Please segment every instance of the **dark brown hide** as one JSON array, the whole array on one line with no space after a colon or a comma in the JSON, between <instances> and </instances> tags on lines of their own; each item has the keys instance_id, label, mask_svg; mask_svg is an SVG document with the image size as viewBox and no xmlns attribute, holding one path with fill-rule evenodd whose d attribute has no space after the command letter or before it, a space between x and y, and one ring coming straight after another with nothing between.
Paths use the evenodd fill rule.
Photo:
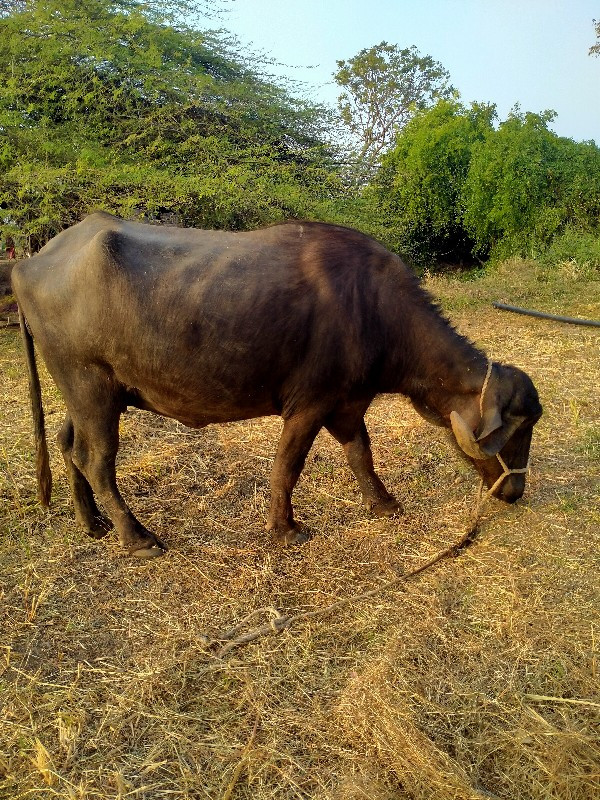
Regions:
<instances>
[{"instance_id":1,"label":"dark brown hide","mask_svg":"<svg viewBox=\"0 0 600 800\"><path fill-rule=\"evenodd\" d=\"M243 234L141 225L98 212L54 238L36 256L16 266L12 275L15 292L36 344L64 398L68 412L59 440L65 459L78 521L92 536L103 536L112 521L125 548L142 556L160 552L163 544L136 520L118 491L115 474L119 416L130 405L180 420L191 427L276 414L285 420L271 479L272 498L267 528L285 542L302 540L293 518L291 494L316 433L324 426L341 443L369 508L380 514L391 514L399 507L375 473L363 416L376 393L402 392L446 427L452 410L459 412L475 432L480 424L479 399L487 365L486 357L451 327L403 263L374 240L354 230L317 223L289 223ZM486 397L502 427L522 418L500 450L510 467L523 467L527 460L532 426L542 411L530 378L515 368L496 365ZM524 476L510 476L496 494L509 502L523 494ZM501 472L490 446L491 457L474 462L490 486ZM108 516L100 514L93 495L99 499Z\"/></svg>"}]
</instances>

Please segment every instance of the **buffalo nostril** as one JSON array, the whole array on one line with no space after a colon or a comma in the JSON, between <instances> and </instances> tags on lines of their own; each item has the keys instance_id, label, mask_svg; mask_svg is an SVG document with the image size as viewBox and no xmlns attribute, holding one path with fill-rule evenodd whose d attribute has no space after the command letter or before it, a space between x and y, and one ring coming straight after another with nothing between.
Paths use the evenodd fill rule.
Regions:
<instances>
[{"instance_id":1,"label":"buffalo nostril","mask_svg":"<svg viewBox=\"0 0 600 800\"><path fill-rule=\"evenodd\" d=\"M510 493L507 495L502 495L501 499L510 504L512 504L516 502L522 495L522 493Z\"/></svg>"},{"instance_id":2,"label":"buffalo nostril","mask_svg":"<svg viewBox=\"0 0 600 800\"><path fill-rule=\"evenodd\" d=\"M507 503L512 504L521 498L524 492L525 482L521 476L510 476L495 494L497 498Z\"/></svg>"}]
</instances>

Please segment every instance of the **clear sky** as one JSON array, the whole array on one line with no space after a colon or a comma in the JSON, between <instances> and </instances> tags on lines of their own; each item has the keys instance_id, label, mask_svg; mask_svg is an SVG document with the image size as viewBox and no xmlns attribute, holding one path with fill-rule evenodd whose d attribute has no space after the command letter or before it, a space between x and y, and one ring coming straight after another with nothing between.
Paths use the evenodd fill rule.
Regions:
<instances>
[{"instance_id":1,"label":"clear sky","mask_svg":"<svg viewBox=\"0 0 600 800\"><path fill-rule=\"evenodd\" d=\"M552 128L559 134L579 141L593 139L600 146L600 57L588 56L589 47L596 42L593 19L600 19L600 0L226 0L224 14L210 25L222 25L253 51L260 52L289 67L273 66L271 71L306 83L312 99L335 105L338 89L332 79L337 59L347 59L384 40L402 48L415 45L420 52L442 62L465 103L476 101L496 103L501 120L517 102L523 111L539 112L551 108L559 114Z\"/></svg>"}]
</instances>

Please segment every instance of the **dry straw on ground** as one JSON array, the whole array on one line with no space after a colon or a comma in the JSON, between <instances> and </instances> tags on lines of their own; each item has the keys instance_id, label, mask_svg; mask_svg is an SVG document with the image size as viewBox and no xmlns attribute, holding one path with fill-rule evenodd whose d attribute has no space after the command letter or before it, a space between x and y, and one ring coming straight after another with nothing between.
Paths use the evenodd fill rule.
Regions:
<instances>
[{"instance_id":1,"label":"dry straw on ground","mask_svg":"<svg viewBox=\"0 0 600 800\"><path fill-rule=\"evenodd\" d=\"M61 423L62 402L44 373L44 392L55 484L53 509L45 514L36 506L26 381L16 331L0 331L0 537L0 798L269 799L371 800L504 798L586 800L600 796L600 707L597 645L600 634L598 332L493 312L488 301L499 299L585 316L597 316L599 284L568 266L550 282L531 265L513 264L510 269L469 284L439 279L429 282L462 330L498 358L527 368L540 390L546 413L536 430L527 495L515 508L490 504L477 543L458 558L441 563L411 583L260 640L219 660L205 642L256 608L274 607L286 615L322 608L342 597L369 590L415 567L462 534L477 480L446 442L444 433L423 423L402 398L379 398L367 417L383 481L405 502L405 516L390 520L369 520L337 445L323 433L317 440L294 498L299 518L315 533L303 548L274 549L263 532L269 471L281 422L273 418L191 432L176 423L133 411L123 418L119 471L122 490L140 517L172 546L168 556L143 565L125 557L112 538L96 544L75 530L61 460L52 437Z\"/></svg>"}]
</instances>

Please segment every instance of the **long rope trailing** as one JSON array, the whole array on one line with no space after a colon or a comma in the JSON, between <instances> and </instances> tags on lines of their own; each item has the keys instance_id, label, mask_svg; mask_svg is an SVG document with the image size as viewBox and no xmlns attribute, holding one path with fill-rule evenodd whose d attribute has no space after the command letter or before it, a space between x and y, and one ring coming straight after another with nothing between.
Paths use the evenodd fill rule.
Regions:
<instances>
[{"instance_id":1,"label":"long rope trailing","mask_svg":"<svg viewBox=\"0 0 600 800\"><path fill-rule=\"evenodd\" d=\"M372 598L394 589L446 559L457 556L474 542L479 532L479 524L482 508L509 475L525 473L529 467L510 469L500 455L495 454L503 472L483 495L483 480L481 480L474 510L465 532L457 541L437 554L420 566L372 589L340 599L322 608L286 616L274 607L265 607L253 610L229 630L220 633L211 638L206 637L206 645L214 650L216 656L222 658L236 648L244 646L255 640L268 636L277 634L299 622L328 616L347 606ZM483 399L491 374L493 365L490 360L482 389L480 399L480 409L483 410ZM268 614L269 621L243 632L246 626Z\"/></svg>"},{"instance_id":2,"label":"long rope trailing","mask_svg":"<svg viewBox=\"0 0 600 800\"><path fill-rule=\"evenodd\" d=\"M373 589L341 599L325 607L316 610L303 612L293 615L285 615L275 608L269 607L255 610L246 616L232 628L214 638L210 643L215 648L217 657L224 657L235 648L246 645L255 640L267 636L280 633L287 628L296 623L319 617L326 617L348 605L352 605L384 593L395 588L428 569L443 559L455 556L473 542L478 532L478 526L475 522L455 544L438 554L421 566ZM241 633L245 626L267 612L271 618L269 622L253 628L244 633Z\"/></svg>"},{"instance_id":3,"label":"long rope trailing","mask_svg":"<svg viewBox=\"0 0 600 800\"><path fill-rule=\"evenodd\" d=\"M360 602L388 592L429 569L441 561L457 556L474 542L479 532L479 523L482 507L509 474L522 473L525 469L511 470L501 461L504 471L489 490L483 495L483 480L480 485L475 509L471 520L462 536L455 542L418 567L378 586L373 589L346 597L322 608L290 615L283 614L275 607L266 607L253 610L229 630L218 634L207 640L207 645L215 651L215 655L222 658L236 648L244 646L255 640L280 633L291 626L300 622L328 616L349 605L354 605ZM264 615L269 615L269 621L243 632L245 627Z\"/></svg>"}]
</instances>

